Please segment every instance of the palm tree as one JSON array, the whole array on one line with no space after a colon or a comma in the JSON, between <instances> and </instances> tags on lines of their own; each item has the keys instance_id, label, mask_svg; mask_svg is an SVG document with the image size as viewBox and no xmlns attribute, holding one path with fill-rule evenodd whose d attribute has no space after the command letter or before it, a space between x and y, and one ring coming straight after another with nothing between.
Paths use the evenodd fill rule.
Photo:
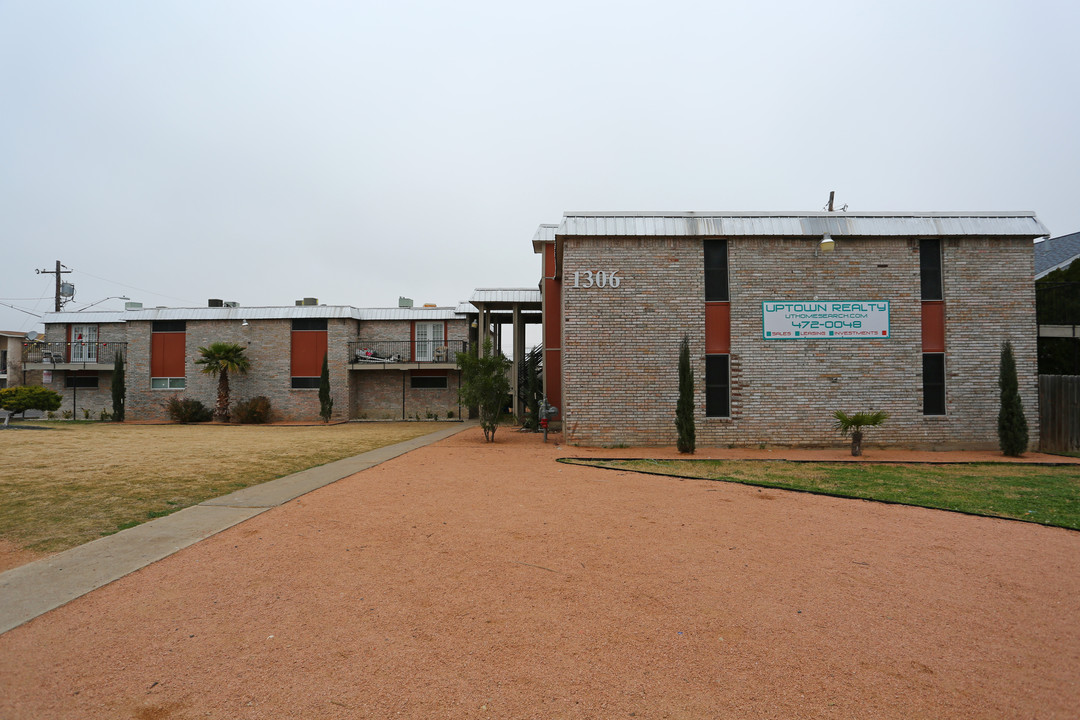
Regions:
<instances>
[{"instance_id":1,"label":"palm tree","mask_svg":"<svg viewBox=\"0 0 1080 720\"><path fill-rule=\"evenodd\" d=\"M861 456L862 427L876 427L882 425L889 416L887 412L881 410L870 413L857 413L850 416L842 411L838 410L832 414L835 419L834 428L842 433L845 437L850 433L852 437L851 452L852 456Z\"/></svg>"},{"instance_id":2,"label":"palm tree","mask_svg":"<svg viewBox=\"0 0 1080 720\"><path fill-rule=\"evenodd\" d=\"M194 362L204 366L201 372L218 377L217 403L214 415L219 422L229 422L229 385L228 376L230 372L246 374L250 367L250 361L245 353L245 347L237 343L217 342L207 347L198 348L201 358Z\"/></svg>"}]
</instances>

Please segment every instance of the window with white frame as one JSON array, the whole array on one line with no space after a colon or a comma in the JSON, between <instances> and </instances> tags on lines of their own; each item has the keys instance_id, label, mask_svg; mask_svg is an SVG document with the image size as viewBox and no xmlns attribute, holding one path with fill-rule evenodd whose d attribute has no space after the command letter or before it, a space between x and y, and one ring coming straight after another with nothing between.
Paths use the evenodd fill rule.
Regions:
<instances>
[{"instance_id":1,"label":"window with white frame","mask_svg":"<svg viewBox=\"0 0 1080 720\"><path fill-rule=\"evenodd\" d=\"M97 356L98 326L91 324L72 324L71 329L71 362L97 363Z\"/></svg>"},{"instance_id":2,"label":"window with white frame","mask_svg":"<svg viewBox=\"0 0 1080 720\"><path fill-rule=\"evenodd\" d=\"M435 358L436 350L445 347L444 333L445 325L444 322L415 322L415 361L420 362L432 362Z\"/></svg>"}]
</instances>

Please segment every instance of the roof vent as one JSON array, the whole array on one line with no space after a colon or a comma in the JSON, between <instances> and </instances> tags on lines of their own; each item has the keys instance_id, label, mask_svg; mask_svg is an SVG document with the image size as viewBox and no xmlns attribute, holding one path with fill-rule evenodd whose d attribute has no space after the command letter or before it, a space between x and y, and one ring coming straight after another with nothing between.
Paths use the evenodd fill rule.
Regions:
<instances>
[{"instance_id":1,"label":"roof vent","mask_svg":"<svg viewBox=\"0 0 1080 720\"><path fill-rule=\"evenodd\" d=\"M434 308L438 307L437 304L433 303L426 303L422 306L425 308Z\"/></svg>"},{"instance_id":2,"label":"roof vent","mask_svg":"<svg viewBox=\"0 0 1080 720\"><path fill-rule=\"evenodd\" d=\"M143 303L139 302L130 301L125 303L125 310L138 310L143 308Z\"/></svg>"},{"instance_id":3,"label":"roof vent","mask_svg":"<svg viewBox=\"0 0 1080 720\"><path fill-rule=\"evenodd\" d=\"M218 308L223 307L223 300L219 299L208 299L208 307L214 308Z\"/></svg>"}]
</instances>

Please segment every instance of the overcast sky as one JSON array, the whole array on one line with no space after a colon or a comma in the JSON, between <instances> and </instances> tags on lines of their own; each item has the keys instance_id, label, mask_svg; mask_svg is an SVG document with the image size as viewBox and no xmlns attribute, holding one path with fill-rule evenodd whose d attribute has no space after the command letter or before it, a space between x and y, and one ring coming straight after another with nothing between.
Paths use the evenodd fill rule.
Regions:
<instances>
[{"instance_id":1,"label":"overcast sky","mask_svg":"<svg viewBox=\"0 0 1080 720\"><path fill-rule=\"evenodd\" d=\"M207 298L234 300L245 306L287 305L302 297L361 307L395 306L399 295L447 306L468 298L475 287L536 286L540 265L529 244L538 223L559 221L564 210L821 210L831 189L851 211L1035 210L1054 236L1080 231L1080 63L1075 59L1080 6L1075 0L846 2L532 2L108 1L0 0L0 330L41 329L35 314L53 310L53 276L34 273L63 261L77 292L71 310L120 294L149 306L205 306ZM107 299L93 309L121 309L124 301Z\"/></svg>"}]
</instances>

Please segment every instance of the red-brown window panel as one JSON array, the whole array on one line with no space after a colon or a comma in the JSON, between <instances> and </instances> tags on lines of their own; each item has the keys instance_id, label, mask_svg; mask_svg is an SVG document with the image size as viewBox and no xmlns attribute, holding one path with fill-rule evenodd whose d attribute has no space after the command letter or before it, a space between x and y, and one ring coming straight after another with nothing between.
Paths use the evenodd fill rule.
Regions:
<instances>
[{"instance_id":1,"label":"red-brown window panel","mask_svg":"<svg viewBox=\"0 0 1080 720\"><path fill-rule=\"evenodd\" d=\"M730 302L707 302L705 306L705 328L706 354L730 354Z\"/></svg>"},{"instance_id":2,"label":"red-brown window panel","mask_svg":"<svg viewBox=\"0 0 1080 720\"><path fill-rule=\"evenodd\" d=\"M168 378L182 378L186 376L185 352L186 348L186 333L180 332L157 332L151 334L151 377Z\"/></svg>"},{"instance_id":3,"label":"red-brown window panel","mask_svg":"<svg viewBox=\"0 0 1080 720\"><path fill-rule=\"evenodd\" d=\"M943 301L923 301L922 306L922 352L927 353L939 353L945 351L945 314Z\"/></svg>"},{"instance_id":4,"label":"red-brown window panel","mask_svg":"<svg viewBox=\"0 0 1080 720\"><path fill-rule=\"evenodd\" d=\"M291 377L316 377L321 375L323 359L327 352L327 331L293 331L291 339Z\"/></svg>"}]
</instances>

